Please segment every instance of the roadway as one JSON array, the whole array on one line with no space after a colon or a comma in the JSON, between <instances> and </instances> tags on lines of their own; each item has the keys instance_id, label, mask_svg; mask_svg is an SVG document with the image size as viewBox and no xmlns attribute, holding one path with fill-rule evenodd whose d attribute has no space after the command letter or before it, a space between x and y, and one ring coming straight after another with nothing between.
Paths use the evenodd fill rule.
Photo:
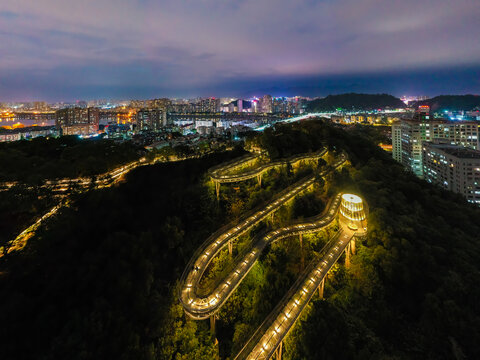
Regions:
<instances>
[{"instance_id":1,"label":"roadway","mask_svg":"<svg viewBox=\"0 0 480 360\"><path fill-rule=\"evenodd\" d=\"M330 113L310 113L302 115L301 115L294 117L281 120L277 121L272 124L268 124L255 128L254 131L263 131L267 128L277 123L291 123L299 121L306 120L311 118L322 117L330 118L332 114Z\"/></svg>"}]
</instances>

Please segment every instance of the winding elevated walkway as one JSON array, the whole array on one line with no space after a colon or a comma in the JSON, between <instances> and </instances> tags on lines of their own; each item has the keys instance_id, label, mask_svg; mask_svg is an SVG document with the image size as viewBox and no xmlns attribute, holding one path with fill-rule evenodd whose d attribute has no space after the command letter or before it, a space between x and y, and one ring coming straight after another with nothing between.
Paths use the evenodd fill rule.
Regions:
<instances>
[{"instance_id":1,"label":"winding elevated walkway","mask_svg":"<svg viewBox=\"0 0 480 360\"><path fill-rule=\"evenodd\" d=\"M103 188L113 185L125 175L138 167L150 165L163 162L174 162L198 158L201 156L193 155L170 160L163 160L158 157L151 161L149 161L144 157L117 167L105 173L94 175L90 177L66 178L47 180L40 186L50 188L55 192L60 194L68 191L71 186L77 186L84 189L92 186L96 188ZM12 181L10 182L0 182L0 192L5 191L13 187L23 183L16 181Z\"/></svg>"},{"instance_id":2,"label":"winding elevated walkway","mask_svg":"<svg viewBox=\"0 0 480 360\"><path fill-rule=\"evenodd\" d=\"M192 257L181 278L181 286L179 298L187 315L196 320L209 319L214 324L215 316L254 265L267 245L284 238L318 232L330 225L339 218L340 229L337 233L322 250L320 254L305 270L294 285L239 353L235 359L268 359L275 355L281 355L282 342L317 289L323 294L323 286L326 274L346 250L348 256L352 248L351 241L354 237L365 233L366 227L363 206L359 197L351 194L349 199L359 199L360 202L353 207L345 205L348 201L345 194L338 194L332 198L322 214L269 232L255 237L246 251L236 258L232 270L216 283L205 295L200 295L199 284L210 263L221 250L227 246L231 247L232 241L253 228L288 202L300 195L315 183L315 176L311 175L304 178L282 191L268 203L252 211L237 222L226 225L210 236ZM235 182L252 178L275 166L283 166L287 162L296 162L308 159L316 159L325 155L326 150L317 153L300 156L271 165L267 164L257 169L249 170L244 174L227 174L234 169L244 166L246 162L255 161L257 157L248 155L212 170L209 174L219 182ZM345 154L341 154L330 169L336 169L342 166L347 159ZM319 174L323 177L333 170L325 170Z\"/></svg>"},{"instance_id":3,"label":"winding elevated walkway","mask_svg":"<svg viewBox=\"0 0 480 360\"><path fill-rule=\"evenodd\" d=\"M324 285L328 272L344 253L346 253L346 265L349 266L351 254L355 252L355 238L367 234L366 217L361 197L351 194L337 194L334 201L341 198L340 205L337 209L337 213L335 217L339 223L339 230L335 235L324 247L317 256L300 276L284 297L260 326L238 354L234 360L252 360L269 359L275 356L277 360L281 359L283 341L301 315L303 311L318 290L319 297L323 298Z\"/></svg>"},{"instance_id":4,"label":"winding elevated walkway","mask_svg":"<svg viewBox=\"0 0 480 360\"><path fill-rule=\"evenodd\" d=\"M235 169L240 169L256 161L259 159L259 155L248 154L240 158L220 166L211 169L209 173L212 181L215 183L216 187L217 198L219 197L220 191L220 185L226 183L234 183L256 178L261 185L262 175L269 170L286 166L288 164L295 165L303 161L314 161L319 159L326 155L327 151L325 148L317 152L297 155L288 158L262 164L256 168L236 173L232 173Z\"/></svg>"},{"instance_id":5,"label":"winding elevated walkway","mask_svg":"<svg viewBox=\"0 0 480 360\"><path fill-rule=\"evenodd\" d=\"M328 272L341 256L344 250L349 257L354 236L360 235L351 230L342 227L325 247L322 251L323 256L319 259L315 259L299 278L286 295L257 330L235 358L235 360L247 359L250 360L269 359L273 356L281 357L282 347L282 343L298 319L305 308L318 290L319 295L322 299L325 280Z\"/></svg>"},{"instance_id":6,"label":"winding elevated walkway","mask_svg":"<svg viewBox=\"0 0 480 360\"><path fill-rule=\"evenodd\" d=\"M96 187L100 188L108 186L116 182L119 178L137 167L151 164L143 157L140 159L123 165L103 174L96 175L93 184ZM92 185L92 178L86 177L81 177L77 178L67 178L52 180L46 180L42 186L43 187L50 187L53 191L62 193L67 191L71 185L75 185L84 188ZM0 183L0 191L8 190L10 188L19 184L19 182L14 181L10 182L6 182Z\"/></svg>"}]
</instances>

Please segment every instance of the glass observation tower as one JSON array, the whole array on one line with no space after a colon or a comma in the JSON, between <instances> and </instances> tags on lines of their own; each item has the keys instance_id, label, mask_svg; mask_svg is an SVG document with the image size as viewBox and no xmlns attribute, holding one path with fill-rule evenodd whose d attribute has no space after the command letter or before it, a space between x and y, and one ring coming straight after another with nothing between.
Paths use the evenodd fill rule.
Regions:
<instances>
[{"instance_id":1,"label":"glass observation tower","mask_svg":"<svg viewBox=\"0 0 480 360\"><path fill-rule=\"evenodd\" d=\"M343 194L342 196L340 208L340 213L345 220L347 224L347 226L353 230L356 230L360 226L362 221L366 219L362 200L359 196L352 194Z\"/></svg>"}]
</instances>

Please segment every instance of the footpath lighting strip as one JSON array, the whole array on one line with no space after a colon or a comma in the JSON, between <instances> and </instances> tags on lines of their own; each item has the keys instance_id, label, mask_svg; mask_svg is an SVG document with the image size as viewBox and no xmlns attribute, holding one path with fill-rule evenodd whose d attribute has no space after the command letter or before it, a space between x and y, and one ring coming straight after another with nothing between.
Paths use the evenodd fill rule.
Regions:
<instances>
[{"instance_id":1,"label":"footpath lighting strip","mask_svg":"<svg viewBox=\"0 0 480 360\"><path fill-rule=\"evenodd\" d=\"M198 288L201 279L209 264L219 252L233 240L252 228L286 203L300 194L315 182L315 176L308 176L277 195L274 199L257 210L242 218L239 222L226 225L210 236L195 252L181 277L181 286L179 297L187 315L196 320L206 319L216 314L255 264L264 248L269 244L283 238L320 231L333 223L340 212L347 220L361 221L365 219L361 197L351 194L338 194L331 200L324 213L314 218L273 230L266 234L260 234L252 239L250 247L234 259L234 267L227 275L220 279L214 287L210 286L205 296L199 296ZM284 298L275 308L241 350L234 360L258 360L271 358L280 347L284 339L315 293L322 285L326 275L347 248L357 229L352 226L345 226L340 222L341 228L322 250L318 258L312 262L287 293ZM284 165L288 162L296 162L309 158L302 156L279 162L262 165L255 169L235 174L227 174L233 169L243 167L256 157L247 156L210 171L210 175L213 181L219 183L226 183L246 180L258 176L272 167ZM343 153L333 165L331 170L320 173L321 177L343 165L347 159ZM323 151L309 156L311 157L321 157L327 152Z\"/></svg>"},{"instance_id":2,"label":"footpath lighting strip","mask_svg":"<svg viewBox=\"0 0 480 360\"><path fill-rule=\"evenodd\" d=\"M193 318L201 319L210 317L210 311L216 311L218 302L219 293L212 292L207 298L199 298L196 294L196 288L204 272L211 261L221 249L225 247L232 240L249 230L271 214L284 204L309 187L313 182L313 178L309 178L294 185L293 185L285 195L272 201L269 205L243 220L234 227L227 229L216 237L196 256L196 260L193 265L184 282L187 286L183 288L181 300L185 308ZM259 248L251 250L250 257L242 260L237 268L229 276L235 284L232 288L233 290L241 279L247 274L254 262L251 256L257 258L263 248L264 244ZM227 287L221 286L225 289L229 287L227 283ZM226 283L228 279L222 282ZM231 292L229 291L227 298Z\"/></svg>"},{"instance_id":3,"label":"footpath lighting strip","mask_svg":"<svg viewBox=\"0 0 480 360\"><path fill-rule=\"evenodd\" d=\"M199 319L208 317L213 312L218 311L240 283L242 279L246 276L256 262L261 253L266 246L271 243L287 237L300 234L306 234L319 231L330 225L334 219L339 206L340 202L340 195L337 195L328 208L324 215L313 219L309 222L292 225L269 232L266 236L262 236L246 254L239 259L235 267L216 287L214 291L205 299L198 298L192 291L194 281L191 277L187 287L188 291L184 295L184 300L189 306L185 309L193 317Z\"/></svg>"},{"instance_id":4,"label":"footpath lighting strip","mask_svg":"<svg viewBox=\"0 0 480 360\"><path fill-rule=\"evenodd\" d=\"M108 173L101 175L99 179L96 180L96 186L99 188L103 188L111 186L123 175L138 167L153 164L160 162L175 162L193 158L198 158L198 156L191 156L184 158L180 158L176 160L160 160L157 158L152 161L154 162L147 162L145 158L143 158L117 168ZM46 213L36 220L36 222L21 232L15 239L10 242L9 252L22 249L25 245L27 240L32 236L41 223L56 213L64 204L61 203L56 205ZM83 186L88 186L91 182L89 179L81 178L75 179L62 179L55 181L47 181L46 186L55 186L57 191L63 192L68 190L70 185L73 182L81 181L79 184ZM19 183L16 182L12 182L8 183L0 183L0 192L7 190Z\"/></svg>"},{"instance_id":5,"label":"footpath lighting strip","mask_svg":"<svg viewBox=\"0 0 480 360\"><path fill-rule=\"evenodd\" d=\"M326 254L317 262L315 267L303 278L301 283L292 287L295 291L294 295L290 299L283 307L274 311L275 317L271 324L264 332L263 336L258 340L252 338L252 342L255 344L250 352L243 349L235 359L236 360L244 359L253 360L266 359L270 358L293 326L319 287L321 283L330 269L338 260L350 241L354 234L353 232L345 232L341 229L337 234L336 238Z\"/></svg>"},{"instance_id":6,"label":"footpath lighting strip","mask_svg":"<svg viewBox=\"0 0 480 360\"><path fill-rule=\"evenodd\" d=\"M289 163L293 164L305 160L312 160L321 158L327 153L326 149L321 149L323 150L313 153L294 156L286 159L264 164L255 169L236 174L228 174L228 172L236 168L240 168L244 166L249 162L256 159L258 156L247 156L223 167L218 167L209 173L213 181L220 183L227 183L243 181L262 175L265 172L273 168L287 165Z\"/></svg>"},{"instance_id":7,"label":"footpath lighting strip","mask_svg":"<svg viewBox=\"0 0 480 360\"><path fill-rule=\"evenodd\" d=\"M94 186L103 187L112 183L119 177L140 166L147 165L149 164L144 157L140 159L116 168L106 173L98 175ZM82 186L87 186L91 184L91 179L83 177L79 178L68 178L56 180L47 180L42 187L47 187L51 186L56 191L63 192L68 190L70 185L76 184ZM0 183L0 191L4 191L14 186L19 184L19 182L9 182L7 183Z\"/></svg>"},{"instance_id":8,"label":"footpath lighting strip","mask_svg":"<svg viewBox=\"0 0 480 360\"><path fill-rule=\"evenodd\" d=\"M156 158L152 161L147 161L145 157L118 167L110 171L103 174L96 175L94 186L101 188L109 186L113 184L123 175L124 175L138 167L155 164L161 162L161 163L182 161L189 159L199 158L198 154L190 156L183 157L173 160L161 160L160 158ZM54 191L63 192L67 191L70 185L79 185L85 187L93 184L90 178L81 177L79 178L67 178L55 180L47 180L42 187L53 187ZM21 184L15 181L13 182L6 182L0 183L0 191L5 191L16 185Z\"/></svg>"},{"instance_id":9,"label":"footpath lighting strip","mask_svg":"<svg viewBox=\"0 0 480 360\"><path fill-rule=\"evenodd\" d=\"M268 216L273 213L286 203L300 194L315 182L314 176L308 176L288 188L269 203L254 213L244 218L237 223L225 226L210 237L206 241L193 255L182 276L179 298L187 314L194 319L206 319L217 312L252 268L265 246L269 243L288 236L312 232L317 232L332 222L337 212L341 201L339 195L322 218L316 218L311 222L274 230L252 245L251 250L243 257L239 259L234 269L220 281L218 285L203 297L198 295L198 286L205 271L212 260L228 243L252 228ZM346 160L346 156L342 154L332 168L340 167ZM325 176L329 171L324 171L320 175Z\"/></svg>"},{"instance_id":10,"label":"footpath lighting strip","mask_svg":"<svg viewBox=\"0 0 480 360\"><path fill-rule=\"evenodd\" d=\"M41 224L41 223L57 213L61 206L59 203L52 208L45 214L41 217L33 224L26 229L21 232L14 240L10 241L9 246L8 252L16 251L21 249L25 246L27 241L35 232ZM0 256L4 256L1 253Z\"/></svg>"}]
</instances>

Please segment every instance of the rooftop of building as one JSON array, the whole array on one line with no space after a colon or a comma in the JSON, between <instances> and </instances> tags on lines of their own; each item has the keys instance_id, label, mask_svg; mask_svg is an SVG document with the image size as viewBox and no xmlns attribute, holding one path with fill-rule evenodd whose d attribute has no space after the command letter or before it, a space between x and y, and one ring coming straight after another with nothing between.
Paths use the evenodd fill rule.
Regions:
<instances>
[{"instance_id":1,"label":"rooftop of building","mask_svg":"<svg viewBox=\"0 0 480 360\"><path fill-rule=\"evenodd\" d=\"M428 142L424 142L424 145L426 145L442 151L450 155L463 159L480 159L480 151L465 147L456 145Z\"/></svg>"}]
</instances>

